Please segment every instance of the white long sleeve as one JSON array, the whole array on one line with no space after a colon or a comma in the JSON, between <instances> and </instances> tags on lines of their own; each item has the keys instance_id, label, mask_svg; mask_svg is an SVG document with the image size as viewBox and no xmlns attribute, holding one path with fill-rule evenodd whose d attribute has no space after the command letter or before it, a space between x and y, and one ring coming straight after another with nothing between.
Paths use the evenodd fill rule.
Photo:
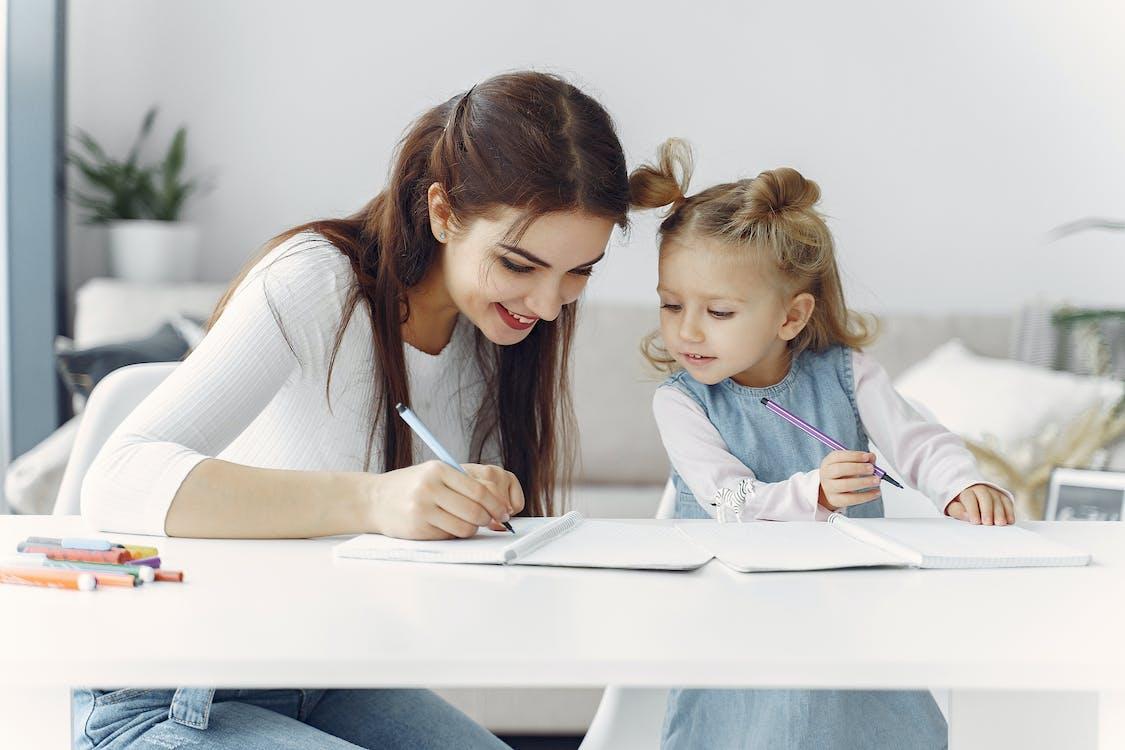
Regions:
<instances>
[{"instance_id":1,"label":"white long sleeve","mask_svg":"<svg viewBox=\"0 0 1125 750\"><path fill-rule=\"evenodd\" d=\"M318 235L304 234L287 241L263 258L240 285L220 319L193 352L113 433L90 467L82 486L82 510L101 530L162 535L168 509L183 480L199 462L209 457L265 468L362 471L371 420L371 401L377 374L369 316L361 303L349 321L332 369L330 405L326 397L328 365L353 273L344 254ZM479 402L481 384L475 367L466 366L469 358L468 323L459 318L452 341L436 356L405 346L414 409L456 457L467 459L471 419ZM372 470L380 470L381 428L372 447ZM429 457L428 449L416 445L417 458Z\"/></svg>"},{"instance_id":2,"label":"white long sleeve","mask_svg":"<svg viewBox=\"0 0 1125 750\"><path fill-rule=\"evenodd\" d=\"M655 392L653 404L654 414L669 460L704 509L714 516L714 502L720 490L737 488L743 481L751 481L754 491L743 510L743 520L825 520L830 512L818 503L820 483L819 468L795 474L785 481L770 483L757 481L753 470L734 456L697 401L671 386L662 386ZM882 466L896 477L925 494L941 512L961 491L975 483L990 484L982 479L975 460L957 436L919 414L894 388L884 368L864 353L852 352L858 414L872 442L880 448L891 466Z\"/></svg>"}]
</instances>

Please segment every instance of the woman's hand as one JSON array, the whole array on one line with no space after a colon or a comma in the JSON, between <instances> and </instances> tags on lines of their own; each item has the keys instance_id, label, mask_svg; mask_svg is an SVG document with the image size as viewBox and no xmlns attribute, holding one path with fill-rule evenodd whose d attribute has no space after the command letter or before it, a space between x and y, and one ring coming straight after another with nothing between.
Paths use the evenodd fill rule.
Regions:
<instances>
[{"instance_id":1,"label":"woman's hand","mask_svg":"<svg viewBox=\"0 0 1125 750\"><path fill-rule=\"evenodd\" d=\"M872 500L880 495L879 485L882 478L874 476L875 458L873 453L853 451L833 451L824 458L820 466L820 484L819 503L827 509L835 511L848 506L861 504Z\"/></svg>"},{"instance_id":2,"label":"woman's hand","mask_svg":"<svg viewBox=\"0 0 1125 750\"><path fill-rule=\"evenodd\" d=\"M370 525L377 533L404 539L430 540L472 537L482 525L497 530L505 530L501 524L523 508L524 500L518 480L509 472L494 466L465 465L466 475L440 461L432 460L421 464L381 474L370 475L367 494Z\"/></svg>"},{"instance_id":3,"label":"woman's hand","mask_svg":"<svg viewBox=\"0 0 1125 750\"><path fill-rule=\"evenodd\" d=\"M1011 500L1006 494L995 488L984 484L974 484L960 493L946 508L946 515L969 523L985 525L1000 525L1013 524L1015 520L1014 507Z\"/></svg>"},{"instance_id":4,"label":"woman's hand","mask_svg":"<svg viewBox=\"0 0 1125 750\"><path fill-rule=\"evenodd\" d=\"M507 501L508 514L514 516L521 512L525 505L525 498L519 481L513 473L494 465L462 464L464 470L471 476L489 488L494 495ZM496 531L507 531L502 525L493 519L488 527Z\"/></svg>"}]
</instances>

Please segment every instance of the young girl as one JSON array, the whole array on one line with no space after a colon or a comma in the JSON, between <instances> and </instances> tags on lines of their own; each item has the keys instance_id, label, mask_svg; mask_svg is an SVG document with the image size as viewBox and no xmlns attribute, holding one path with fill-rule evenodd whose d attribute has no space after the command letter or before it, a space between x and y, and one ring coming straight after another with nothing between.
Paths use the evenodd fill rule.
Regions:
<instances>
[{"instance_id":1,"label":"young girl","mask_svg":"<svg viewBox=\"0 0 1125 750\"><path fill-rule=\"evenodd\" d=\"M385 188L355 215L298 226L272 241L221 302L209 332L192 354L113 433L89 470L82 489L82 513L103 530L196 537L273 538L371 532L406 538L464 538L519 513L550 515L554 487L565 484L569 439L568 354L579 297L615 226L626 224L629 173L608 113L590 97L556 76L526 72L496 76L426 111L405 133ZM503 743L427 690L151 690L76 690L73 711L77 747L119 750L144 747L241 748L501 748ZM467 476L430 457L393 410L397 402L409 403L450 451L469 460Z\"/></svg>"},{"instance_id":2,"label":"young girl","mask_svg":"<svg viewBox=\"0 0 1125 750\"><path fill-rule=\"evenodd\" d=\"M846 308L829 230L815 207L820 188L789 167L768 171L754 179L718 185L687 197L692 158L686 144L672 139L662 146L658 166L642 166L630 177L635 206L672 208L660 227L659 285L661 336L645 343L650 361L672 374L654 395L654 413L673 468L677 517L753 520L822 520L835 511L864 518L884 515L868 441L876 442L899 477L926 494L944 514L972 523L1005 524L1015 521L1010 494L981 480L975 461L957 437L920 416L894 389L884 369L860 350L871 338L861 320ZM927 691L673 690L666 711L663 748L945 748L947 725ZM766 396L854 450L831 451L761 406Z\"/></svg>"}]
</instances>

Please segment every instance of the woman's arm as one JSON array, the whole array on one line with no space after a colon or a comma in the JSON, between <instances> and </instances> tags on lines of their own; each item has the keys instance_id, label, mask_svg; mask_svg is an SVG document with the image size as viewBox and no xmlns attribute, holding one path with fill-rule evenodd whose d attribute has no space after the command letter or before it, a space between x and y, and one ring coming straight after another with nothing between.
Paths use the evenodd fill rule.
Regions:
<instances>
[{"instance_id":1,"label":"woman's arm","mask_svg":"<svg viewBox=\"0 0 1125 750\"><path fill-rule=\"evenodd\" d=\"M82 488L82 511L100 528L107 531L209 537L305 537L338 533L373 531L428 538L466 536L509 511L514 503L489 487L503 485L510 475L488 476L493 485L469 479L447 467L422 465L380 475L361 472L296 471L250 467L214 458L257 417L290 377L299 377L302 366L321 371L334 340L351 274L347 261L332 245L303 243L298 249L273 252L251 273L201 344L113 433L89 469Z\"/></svg>"},{"instance_id":2,"label":"woman's arm","mask_svg":"<svg viewBox=\"0 0 1125 750\"><path fill-rule=\"evenodd\" d=\"M781 482L769 483L757 481L753 471L730 453L727 445L698 404L687 395L671 387L660 387L654 396L653 409L662 440L672 465L690 489L703 509L714 516L717 510L711 505L724 489L737 494L745 492L747 499L742 514L743 520L810 520L827 518L830 512L818 504L820 482L819 470L798 473Z\"/></svg>"}]
</instances>

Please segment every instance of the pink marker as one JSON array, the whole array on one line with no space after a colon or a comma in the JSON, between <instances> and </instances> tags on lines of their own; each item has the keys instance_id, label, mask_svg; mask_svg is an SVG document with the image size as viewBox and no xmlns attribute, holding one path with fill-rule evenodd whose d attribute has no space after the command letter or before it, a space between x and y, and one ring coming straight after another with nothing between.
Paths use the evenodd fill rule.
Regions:
<instances>
[{"instance_id":1,"label":"pink marker","mask_svg":"<svg viewBox=\"0 0 1125 750\"><path fill-rule=\"evenodd\" d=\"M760 401L765 407L785 420L831 449L839 451L849 450L837 441L828 436L771 400L763 397ZM903 485L898 482L879 467L875 465L873 474L884 479L895 486L904 489Z\"/></svg>"}]
</instances>

